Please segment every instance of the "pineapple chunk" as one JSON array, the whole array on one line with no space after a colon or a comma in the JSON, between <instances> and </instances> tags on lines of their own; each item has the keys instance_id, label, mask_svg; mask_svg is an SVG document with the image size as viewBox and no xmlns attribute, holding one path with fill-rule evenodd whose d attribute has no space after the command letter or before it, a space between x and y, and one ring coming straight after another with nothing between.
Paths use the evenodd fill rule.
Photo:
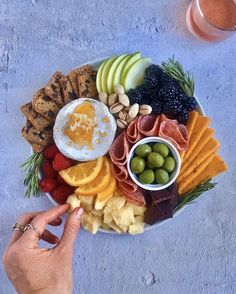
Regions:
<instances>
[{"instance_id":1,"label":"pineapple chunk","mask_svg":"<svg viewBox=\"0 0 236 294\"><path fill-rule=\"evenodd\" d=\"M81 202L81 206L87 211L91 211L93 209L95 200L95 196L87 196L79 195L77 196Z\"/></svg>"},{"instance_id":2,"label":"pineapple chunk","mask_svg":"<svg viewBox=\"0 0 236 294\"><path fill-rule=\"evenodd\" d=\"M81 202L78 198L76 194L72 194L68 196L66 203L68 203L70 206L69 212L72 212L75 208L80 207Z\"/></svg>"}]
</instances>

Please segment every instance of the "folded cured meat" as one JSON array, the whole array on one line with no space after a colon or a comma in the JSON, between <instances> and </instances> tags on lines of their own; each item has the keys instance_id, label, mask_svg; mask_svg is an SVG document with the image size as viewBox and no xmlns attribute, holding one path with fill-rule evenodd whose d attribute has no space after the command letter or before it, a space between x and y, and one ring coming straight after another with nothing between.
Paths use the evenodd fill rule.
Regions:
<instances>
[{"instance_id":1,"label":"folded cured meat","mask_svg":"<svg viewBox=\"0 0 236 294\"><path fill-rule=\"evenodd\" d=\"M125 132L122 132L113 142L110 148L109 153L112 161L115 165L119 164L120 165L124 165L126 164L129 151L129 144L126 138L126 136Z\"/></svg>"},{"instance_id":2,"label":"folded cured meat","mask_svg":"<svg viewBox=\"0 0 236 294\"><path fill-rule=\"evenodd\" d=\"M181 124L179 124L176 120L172 120L167 118L163 115L161 117L161 121L158 135L163 138L169 141L180 151L186 151L188 147L189 138L187 129L185 125Z\"/></svg>"},{"instance_id":3,"label":"folded cured meat","mask_svg":"<svg viewBox=\"0 0 236 294\"><path fill-rule=\"evenodd\" d=\"M158 134L160 120L160 116L152 115L146 115L144 116L139 116L138 121L137 123L139 132L145 136L149 137L152 136L157 136Z\"/></svg>"},{"instance_id":4,"label":"folded cured meat","mask_svg":"<svg viewBox=\"0 0 236 294\"><path fill-rule=\"evenodd\" d=\"M129 176L126 180L118 183L119 188L123 191L126 191L128 193L132 193L136 191L137 191L138 187L136 183L135 184Z\"/></svg>"},{"instance_id":5,"label":"folded cured meat","mask_svg":"<svg viewBox=\"0 0 236 294\"><path fill-rule=\"evenodd\" d=\"M131 144L135 144L137 142L142 139L143 135L139 132L138 127L138 119L137 117L134 121L130 122L129 126L127 127L126 134L127 139Z\"/></svg>"},{"instance_id":6,"label":"folded cured meat","mask_svg":"<svg viewBox=\"0 0 236 294\"><path fill-rule=\"evenodd\" d=\"M144 206L146 204L144 196L144 190L140 188L136 188L138 189L134 192L128 192L127 190L123 190L121 186L119 186L119 188L122 193L126 198L128 202L131 202L135 204L140 206Z\"/></svg>"},{"instance_id":7,"label":"folded cured meat","mask_svg":"<svg viewBox=\"0 0 236 294\"><path fill-rule=\"evenodd\" d=\"M115 164L111 162L111 169L112 173L118 181L123 181L127 179L128 177L128 172L126 166L122 165Z\"/></svg>"}]
</instances>

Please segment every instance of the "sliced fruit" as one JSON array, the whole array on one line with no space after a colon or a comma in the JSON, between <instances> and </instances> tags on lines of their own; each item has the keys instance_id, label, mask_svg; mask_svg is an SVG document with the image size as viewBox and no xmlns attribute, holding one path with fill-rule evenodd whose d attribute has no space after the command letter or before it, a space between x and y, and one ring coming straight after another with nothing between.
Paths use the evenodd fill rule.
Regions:
<instances>
[{"instance_id":1,"label":"sliced fruit","mask_svg":"<svg viewBox=\"0 0 236 294\"><path fill-rule=\"evenodd\" d=\"M107 83L107 79L110 68L115 60L117 59L117 56L113 56L115 57L110 58L106 63L104 66L104 67L101 74L101 92L109 93L108 92Z\"/></svg>"},{"instance_id":2,"label":"sliced fruit","mask_svg":"<svg viewBox=\"0 0 236 294\"><path fill-rule=\"evenodd\" d=\"M115 177L112 176L110 181L106 188L101 192L97 194L96 200L95 203L95 209L98 210L103 209L107 202L113 195L113 194L116 189L116 181Z\"/></svg>"},{"instance_id":3,"label":"sliced fruit","mask_svg":"<svg viewBox=\"0 0 236 294\"><path fill-rule=\"evenodd\" d=\"M103 165L104 157L99 157L98 159L94 160L84 163L80 163L74 166L59 172L60 176L64 179L65 182L72 186L78 187L79 185L83 185L92 181L97 177L101 170Z\"/></svg>"},{"instance_id":4,"label":"sliced fruit","mask_svg":"<svg viewBox=\"0 0 236 294\"><path fill-rule=\"evenodd\" d=\"M104 61L100 66L97 73L96 81L96 85L98 93L102 92L101 81L102 72L106 63L107 63L108 59Z\"/></svg>"},{"instance_id":5,"label":"sliced fruit","mask_svg":"<svg viewBox=\"0 0 236 294\"><path fill-rule=\"evenodd\" d=\"M126 58L126 54L124 54L118 57L117 58L113 63L110 68L109 71L107 78L107 84L108 94L110 94L114 93L114 89L113 80L114 74L119 64L122 60L125 56Z\"/></svg>"},{"instance_id":6,"label":"sliced fruit","mask_svg":"<svg viewBox=\"0 0 236 294\"><path fill-rule=\"evenodd\" d=\"M122 71L121 76L121 83L123 84L125 80L125 77L128 71L133 64L140 59L141 59L141 54L140 52L136 52L134 53L133 53L125 64Z\"/></svg>"},{"instance_id":7,"label":"sliced fruit","mask_svg":"<svg viewBox=\"0 0 236 294\"><path fill-rule=\"evenodd\" d=\"M135 88L143 83L145 70L151 63L151 59L149 58L142 58L137 61L130 67L125 76L123 85L126 91L130 90L131 88L133 89Z\"/></svg>"},{"instance_id":8,"label":"sliced fruit","mask_svg":"<svg viewBox=\"0 0 236 294\"><path fill-rule=\"evenodd\" d=\"M105 156L102 167L102 168L100 171L100 172L94 180L86 184L80 186L76 189L75 193L81 195L88 196L92 196L97 194L101 192L105 189L109 182L111 178L110 164L108 159Z\"/></svg>"},{"instance_id":9,"label":"sliced fruit","mask_svg":"<svg viewBox=\"0 0 236 294\"><path fill-rule=\"evenodd\" d=\"M121 84L121 76L123 69L124 65L125 67L126 62L128 62L129 58L133 55L128 55L123 59L122 59L117 67L113 77L113 88L116 85Z\"/></svg>"}]
</instances>

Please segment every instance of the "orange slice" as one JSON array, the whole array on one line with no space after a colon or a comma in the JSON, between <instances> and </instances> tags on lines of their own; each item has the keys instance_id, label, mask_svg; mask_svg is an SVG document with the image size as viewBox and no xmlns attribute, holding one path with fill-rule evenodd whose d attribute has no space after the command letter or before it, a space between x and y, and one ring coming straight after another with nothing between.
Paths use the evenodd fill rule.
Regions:
<instances>
[{"instance_id":1,"label":"orange slice","mask_svg":"<svg viewBox=\"0 0 236 294\"><path fill-rule=\"evenodd\" d=\"M113 198L113 194L116 189L116 180L114 176L112 176L110 180L110 181L106 187L103 191L98 193L96 199L95 204L95 208L96 210L100 210L103 209L107 202L112 196Z\"/></svg>"},{"instance_id":2,"label":"orange slice","mask_svg":"<svg viewBox=\"0 0 236 294\"><path fill-rule=\"evenodd\" d=\"M101 170L100 171L100 172L94 180L86 184L82 185L81 185L76 189L75 193L81 195L88 196L92 196L97 194L101 192L105 189L109 182L111 178L110 164L108 159L105 156L104 158L103 165Z\"/></svg>"},{"instance_id":3,"label":"orange slice","mask_svg":"<svg viewBox=\"0 0 236 294\"><path fill-rule=\"evenodd\" d=\"M104 157L99 157L98 159L83 163L80 163L67 169L63 170L59 172L60 176L65 180L65 182L72 186L78 187L78 186L86 184L92 181L97 177L101 170L103 165L104 159Z\"/></svg>"}]
</instances>

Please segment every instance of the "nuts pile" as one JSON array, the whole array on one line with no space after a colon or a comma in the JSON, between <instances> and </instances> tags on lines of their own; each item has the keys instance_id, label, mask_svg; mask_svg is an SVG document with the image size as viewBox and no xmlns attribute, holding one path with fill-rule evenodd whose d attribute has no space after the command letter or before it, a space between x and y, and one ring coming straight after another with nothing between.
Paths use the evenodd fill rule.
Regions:
<instances>
[{"instance_id":1,"label":"nuts pile","mask_svg":"<svg viewBox=\"0 0 236 294\"><path fill-rule=\"evenodd\" d=\"M152 107L148 105L143 105L139 106L138 102L130 106L130 101L128 96L125 93L124 88L123 86L118 84L114 88L114 93L108 96L106 92L100 92L99 95L99 100L105 104L109 107L110 111L115 117L116 118L117 126L122 129L127 127L130 122L134 120L137 116L139 114L143 115L147 115L151 113L152 111Z\"/></svg>"}]
</instances>

